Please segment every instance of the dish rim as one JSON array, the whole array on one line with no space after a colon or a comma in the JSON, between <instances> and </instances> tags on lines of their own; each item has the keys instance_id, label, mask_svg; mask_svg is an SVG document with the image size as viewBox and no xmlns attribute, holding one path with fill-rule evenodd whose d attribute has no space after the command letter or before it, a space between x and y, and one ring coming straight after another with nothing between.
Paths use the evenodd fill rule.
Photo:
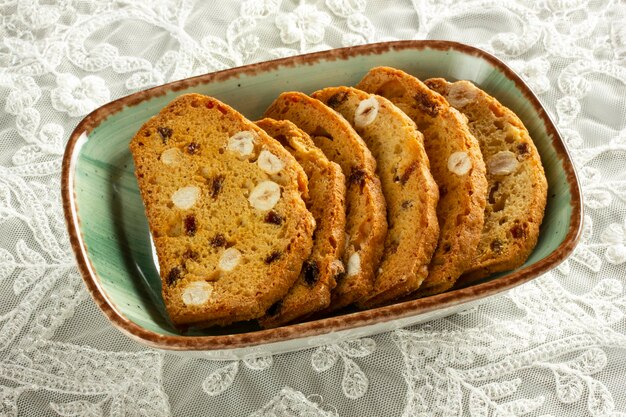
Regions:
<instances>
[{"instance_id":1,"label":"dish rim","mask_svg":"<svg viewBox=\"0 0 626 417\"><path fill-rule=\"evenodd\" d=\"M256 346L315 336L373 325L446 308L476 300L508 290L533 279L562 263L574 249L580 238L582 228L583 208L579 182L570 155L556 126L536 96L524 81L500 59L480 49L454 41L430 40L406 40L371 44L335 49L256 63L205 74L161 85L120 98L98 108L83 118L73 131L66 146L62 164L61 190L65 220L71 245L82 277L92 298L112 324L132 338L155 348L186 351L221 350ZM432 49L443 51L452 50L483 59L501 70L506 77L512 81L530 103L544 123L565 174L571 196L572 213L567 233L562 243L545 258L533 264L493 280L436 295L363 311L270 329L234 334L209 336L163 335L140 326L124 316L103 288L92 264L82 234L74 190L76 158L81 150L83 139L111 115L122 110L171 91L175 92L201 84L226 80L243 74L250 75L280 68L314 64L321 61L330 61L405 49L423 50Z\"/></svg>"}]
</instances>

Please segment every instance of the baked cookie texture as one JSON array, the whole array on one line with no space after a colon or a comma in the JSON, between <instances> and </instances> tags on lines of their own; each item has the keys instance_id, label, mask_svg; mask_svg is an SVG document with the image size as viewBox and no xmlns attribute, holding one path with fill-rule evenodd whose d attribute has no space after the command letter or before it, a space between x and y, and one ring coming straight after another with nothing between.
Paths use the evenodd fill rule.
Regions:
<instances>
[{"instance_id":1,"label":"baked cookie texture","mask_svg":"<svg viewBox=\"0 0 626 417\"><path fill-rule=\"evenodd\" d=\"M462 283L471 282L497 272L514 269L524 263L536 245L547 199L547 182L539 154L526 128L516 114L501 104L495 99L468 81L461 81L450 83L439 77L425 82L429 87L445 97L450 104L467 116L471 131L478 140L487 168L488 194L485 216L485 222L478 247L471 264L461 279Z\"/></svg>"},{"instance_id":2,"label":"baked cookie texture","mask_svg":"<svg viewBox=\"0 0 626 417\"><path fill-rule=\"evenodd\" d=\"M386 97L409 116L417 125L419 130L423 133L425 147L430 163L432 175L439 187L440 198L437 210L440 232L439 242L429 267L429 274L416 295L421 296L443 292L452 287L460 275L470 267L483 230L487 187L484 164L478 142L469 130L466 117L450 106L442 96L430 89L418 79L402 71L388 67L377 67L370 70L356 86L359 89Z\"/></svg>"},{"instance_id":3,"label":"baked cookie texture","mask_svg":"<svg viewBox=\"0 0 626 417\"><path fill-rule=\"evenodd\" d=\"M337 285L332 294L329 310L336 310L361 300L372 292L375 274L382 254L387 227L385 202L379 180L375 173L376 163L365 143L344 118L339 114L319 101L300 92L285 92L280 95L266 111L265 116L276 119L289 120L305 131L328 158L340 166L346 178L346 246L343 258L346 274L337 278Z\"/></svg>"},{"instance_id":4,"label":"baked cookie texture","mask_svg":"<svg viewBox=\"0 0 626 417\"><path fill-rule=\"evenodd\" d=\"M310 255L315 221L302 200L307 191L307 176L290 153L261 129L230 107L213 98L196 94L188 94L176 98L141 128L130 143L136 175L159 260L163 296L166 308L174 324L205 326L226 324L260 317L275 303L284 296L299 276L303 261Z\"/></svg>"},{"instance_id":5,"label":"baked cookie texture","mask_svg":"<svg viewBox=\"0 0 626 417\"><path fill-rule=\"evenodd\" d=\"M368 299L359 302L359 306L365 308L383 304L407 295L418 289L428 274L428 266L437 244L439 233L436 209L438 201L438 188L430 172L429 161L423 146L423 137L413 121L387 99L349 87L331 87L316 92L311 95L340 113L355 129L367 145L377 162L377 174L380 179L386 203L388 228L383 255L377 272L373 290Z\"/></svg>"},{"instance_id":6,"label":"baked cookie texture","mask_svg":"<svg viewBox=\"0 0 626 417\"><path fill-rule=\"evenodd\" d=\"M339 165L328 160L321 150L316 147L308 135L289 121L282 121L266 118L255 123L283 145L303 168L309 180L309 197L306 202L316 222L311 255L304 262L300 275L285 297L275 303L259 321L264 328L276 327L308 316L329 306L331 290L336 286L336 277L344 272L342 260L345 236L345 178Z\"/></svg>"}]
</instances>

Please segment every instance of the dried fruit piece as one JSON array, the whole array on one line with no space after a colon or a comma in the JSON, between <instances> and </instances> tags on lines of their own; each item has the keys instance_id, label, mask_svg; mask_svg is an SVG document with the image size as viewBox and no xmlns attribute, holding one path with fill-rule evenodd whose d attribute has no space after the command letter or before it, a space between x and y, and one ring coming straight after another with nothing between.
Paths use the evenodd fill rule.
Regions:
<instances>
[{"instance_id":1,"label":"dried fruit piece","mask_svg":"<svg viewBox=\"0 0 626 417\"><path fill-rule=\"evenodd\" d=\"M507 175L512 173L516 171L519 165L516 155L512 152L508 151L500 151L492 156L488 159L487 164L488 173L495 175Z\"/></svg>"},{"instance_id":2,"label":"dried fruit piece","mask_svg":"<svg viewBox=\"0 0 626 417\"><path fill-rule=\"evenodd\" d=\"M524 228L518 224L516 224L510 230L513 237L513 238L518 239L525 237L526 234Z\"/></svg>"},{"instance_id":3,"label":"dried fruit piece","mask_svg":"<svg viewBox=\"0 0 626 417\"><path fill-rule=\"evenodd\" d=\"M319 277L319 267L315 261L308 260L303 263L303 277L305 281L308 285L314 285L317 281Z\"/></svg>"},{"instance_id":4,"label":"dried fruit piece","mask_svg":"<svg viewBox=\"0 0 626 417\"><path fill-rule=\"evenodd\" d=\"M363 169L359 168L353 167L349 176L348 177L347 181L348 185L357 184L362 188L364 187L365 183L366 173Z\"/></svg>"},{"instance_id":5,"label":"dried fruit piece","mask_svg":"<svg viewBox=\"0 0 626 417\"><path fill-rule=\"evenodd\" d=\"M257 162L259 168L268 174L272 175L276 174L282 170L285 165L283 161L275 155L269 151L264 149L260 153Z\"/></svg>"},{"instance_id":6,"label":"dried fruit piece","mask_svg":"<svg viewBox=\"0 0 626 417\"><path fill-rule=\"evenodd\" d=\"M179 189L172 195L171 199L173 203L177 208L182 209L188 209L192 207L196 202L200 194L200 189L195 186L190 186L186 187L183 187Z\"/></svg>"},{"instance_id":7,"label":"dried fruit piece","mask_svg":"<svg viewBox=\"0 0 626 417\"><path fill-rule=\"evenodd\" d=\"M284 219L281 215L276 212L272 210L273 211L269 211L265 217L264 222L276 225L281 225Z\"/></svg>"},{"instance_id":8,"label":"dried fruit piece","mask_svg":"<svg viewBox=\"0 0 626 417\"><path fill-rule=\"evenodd\" d=\"M274 182L270 181L263 181L256 186L252 191L248 199L252 207L262 211L271 210L276 205L280 198L281 194L280 186Z\"/></svg>"},{"instance_id":9,"label":"dried fruit piece","mask_svg":"<svg viewBox=\"0 0 626 417\"><path fill-rule=\"evenodd\" d=\"M519 154L520 157L524 158L530 154L530 147L528 143L524 142L523 143L519 143L517 146L517 150Z\"/></svg>"},{"instance_id":10,"label":"dried fruit piece","mask_svg":"<svg viewBox=\"0 0 626 417\"><path fill-rule=\"evenodd\" d=\"M331 96L327 101L326 105L334 109L343 103L348 97L348 93L346 92L340 92Z\"/></svg>"},{"instance_id":11,"label":"dried fruit piece","mask_svg":"<svg viewBox=\"0 0 626 417\"><path fill-rule=\"evenodd\" d=\"M223 253L219 261L219 268L224 271L232 271L239 263L241 259L241 253L238 249L234 248L227 248Z\"/></svg>"},{"instance_id":12,"label":"dried fruit piece","mask_svg":"<svg viewBox=\"0 0 626 417\"><path fill-rule=\"evenodd\" d=\"M171 286L177 281L181 278L181 269L178 267L173 267L169 272L166 278L166 282L168 286Z\"/></svg>"},{"instance_id":13,"label":"dried fruit piece","mask_svg":"<svg viewBox=\"0 0 626 417\"><path fill-rule=\"evenodd\" d=\"M502 251L503 245L501 241L497 239L496 239L492 241L490 245L491 250L496 253L500 253Z\"/></svg>"},{"instance_id":14,"label":"dried fruit piece","mask_svg":"<svg viewBox=\"0 0 626 417\"><path fill-rule=\"evenodd\" d=\"M279 251L274 251L268 255L264 260L266 264L270 264L274 262L279 259L282 255L283 254Z\"/></svg>"},{"instance_id":15,"label":"dried fruit piece","mask_svg":"<svg viewBox=\"0 0 626 417\"><path fill-rule=\"evenodd\" d=\"M171 128L165 127L158 127L157 130L158 133L161 138L163 143L166 144L169 138L171 138L173 132Z\"/></svg>"},{"instance_id":16,"label":"dried fruit piece","mask_svg":"<svg viewBox=\"0 0 626 417\"><path fill-rule=\"evenodd\" d=\"M416 170L418 166L418 162L417 161L413 161L406 169L402 176L400 178L400 182L402 185L406 184L412 173Z\"/></svg>"},{"instance_id":17,"label":"dried fruit piece","mask_svg":"<svg viewBox=\"0 0 626 417\"><path fill-rule=\"evenodd\" d=\"M448 169L455 174L460 176L467 174L472 167L472 162L469 156L466 152L462 151L458 151L451 154L448 160Z\"/></svg>"},{"instance_id":18,"label":"dried fruit piece","mask_svg":"<svg viewBox=\"0 0 626 417\"><path fill-rule=\"evenodd\" d=\"M354 124L356 128L362 128L372 123L377 117L380 105L378 101L374 95L369 98L361 101L357 107L355 112L354 119Z\"/></svg>"},{"instance_id":19,"label":"dried fruit piece","mask_svg":"<svg viewBox=\"0 0 626 417\"><path fill-rule=\"evenodd\" d=\"M427 114L432 117L436 117L439 112L439 108L437 103L430 100L429 95L420 92L415 95L414 98L419 108Z\"/></svg>"},{"instance_id":20,"label":"dried fruit piece","mask_svg":"<svg viewBox=\"0 0 626 417\"><path fill-rule=\"evenodd\" d=\"M197 153L198 152L200 148L200 144L199 144L196 142L191 142L187 147L187 152L192 155Z\"/></svg>"},{"instance_id":21,"label":"dried fruit piece","mask_svg":"<svg viewBox=\"0 0 626 417\"><path fill-rule=\"evenodd\" d=\"M254 149L255 137L254 133L250 131L242 131L235 134L228 139L228 150L235 152L242 156L246 157L252 154Z\"/></svg>"},{"instance_id":22,"label":"dried fruit piece","mask_svg":"<svg viewBox=\"0 0 626 417\"><path fill-rule=\"evenodd\" d=\"M210 240L209 244L213 247L217 248L226 246L226 239L224 235L220 233L218 233Z\"/></svg>"},{"instance_id":23,"label":"dried fruit piece","mask_svg":"<svg viewBox=\"0 0 626 417\"><path fill-rule=\"evenodd\" d=\"M186 216L184 220L184 224L185 232L188 236L194 236L196 232L197 229L195 216L190 214L191 215Z\"/></svg>"},{"instance_id":24,"label":"dried fruit piece","mask_svg":"<svg viewBox=\"0 0 626 417\"><path fill-rule=\"evenodd\" d=\"M348 261L347 270L347 275L350 276L355 275L361 272L361 263L360 256L358 252L354 252L350 257Z\"/></svg>"},{"instance_id":25,"label":"dried fruit piece","mask_svg":"<svg viewBox=\"0 0 626 417\"><path fill-rule=\"evenodd\" d=\"M219 175L215 177L214 177L212 181L211 188L211 196L214 200L218 196L220 192L223 187L223 183L225 179L225 175Z\"/></svg>"},{"instance_id":26,"label":"dried fruit piece","mask_svg":"<svg viewBox=\"0 0 626 417\"><path fill-rule=\"evenodd\" d=\"M179 164L182 158L182 154L179 149L175 148L171 148L164 151L161 155L160 159L165 165L172 166Z\"/></svg>"},{"instance_id":27,"label":"dried fruit piece","mask_svg":"<svg viewBox=\"0 0 626 417\"><path fill-rule=\"evenodd\" d=\"M195 281L188 284L185 288L182 295L182 299L185 305L191 306L195 306L203 304L209 299L213 291L212 285L205 281Z\"/></svg>"}]
</instances>

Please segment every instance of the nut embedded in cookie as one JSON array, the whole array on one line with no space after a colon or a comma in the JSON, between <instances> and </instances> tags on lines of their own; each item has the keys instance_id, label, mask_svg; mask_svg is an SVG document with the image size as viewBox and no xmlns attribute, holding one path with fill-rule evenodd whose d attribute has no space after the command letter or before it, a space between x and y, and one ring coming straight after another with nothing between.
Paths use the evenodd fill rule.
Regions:
<instances>
[{"instance_id":1,"label":"nut embedded in cookie","mask_svg":"<svg viewBox=\"0 0 626 417\"><path fill-rule=\"evenodd\" d=\"M224 271L232 271L239 264L242 257L241 252L237 249L232 247L225 250L222 255L219 261L219 268Z\"/></svg>"},{"instance_id":2,"label":"nut embedded in cookie","mask_svg":"<svg viewBox=\"0 0 626 417\"><path fill-rule=\"evenodd\" d=\"M487 163L487 173L494 175L507 175L512 173L516 171L519 165L519 162L516 155L510 151L501 151L488 158Z\"/></svg>"},{"instance_id":3,"label":"nut embedded in cookie","mask_svg":"<svg viewBox=\"0 0 626 417\"><path fill-rule=\"evenodd\" d=\"M372 123L377 117L380 105L374 96L369 98L361 101L357 107L355 112L354 119L354 125L358 130Z\"/></svg>"},{"instance_id":4,"label":"nut embedded in cookie","mask_svg":"<svg viewBox=\"0 0 626 417\"><path fill-rule=\"evenodd\" d=\"M195 281L187 285L183 291L182 295L182 299L185 305L190 306L195 306L203 304L209 299L213 291L212 285L207 282L203 281Z\"/></svg>"},{"instance_id":5,"label":"nut embedded in cookie","mask_svg":"<svg viewBox=\"0 0 626 417\"><path fill-rule=\"evenodd\" d=\"M173 194L171 198L172 202L177 208L182 209L188 209L194 206L200 194L200 189L195 186L188 186L179 189Z\"/></svg>"},{"instance_id":6,"label":"nut embedded in cookie","mask_svg":"<svg viewBox=\"0 0 626 417\"><path fill-rule=\"evenodd\" d=\"M272 181L263 181L254 188L250 194L249 199L251 206L259 210L264 211L271 210L278 202L281 196L281 190L279 185Z\"/></svg>"},{"instance_id":7,"label":"nut embedded in cookie","mask_svg":"<svg viewBox=\"0 0 626 417\"><path fill-rule=\"evenodd\" d=\"M468 173L472 166L471 160L469 156L466 152L460 151L452 153L448 160L448 169L455 174L460 176L464 175Z\"/></svg>"},{"instance_id":8,"label":"nut embedded in cookie","mask_svg":"<svg viewBox=\"0 0 626 417\"><path fill-rule=\"evenodd\" d=\"M257 162L259 168L268 174L272 175L276 174L281 171L284 167L284 163L277 156L273 154L269 151L264 149L260 153Z\"/></svg>"},{"instance_id":9,"label":"nut embedded in cookie","mask_svg":"<svg viewBox=\"0 0 626 417\"><path fill-rule=\"evenodd\" d=\"M228 148L229 150L237 153L241 156L245 157L249 156L253 153L254 149L255 140L254 133L250 131L243 131L235 134L229 138L228 143Z\"/></svg>"}]
</instances>

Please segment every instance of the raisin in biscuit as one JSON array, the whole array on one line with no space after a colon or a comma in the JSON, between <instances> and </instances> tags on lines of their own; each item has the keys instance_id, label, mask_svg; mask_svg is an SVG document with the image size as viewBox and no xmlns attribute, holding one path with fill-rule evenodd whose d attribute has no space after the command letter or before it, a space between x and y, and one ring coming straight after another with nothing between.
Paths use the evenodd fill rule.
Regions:
<instances>
[{"instance_id":1,"label":"raisin in biscuit","mask_svg":"<svg viewBox=\"0 0 626 417\"><path fill-rule=\"evenodd\" d=\"M348 120L363 139L377 161L377 170L386 202L388 229L384 251L374 285L374 290L368 299L358 304L363 307L376 306L406 295L418 289L428 274L427 268L437 244L439 232L436 210L438 199L438 188L430 172L429 162L423 146L423 137L413 121L387 99L349 87L331 87L316 92L311 95L342 114Z\"/></svg>"},{"instance_id":2,"label":"raisin in biscuit","mask_svg":"<svg viewBox=\"0 0 626 417\"><path fill-rule=\"evenodd\" d=\"M416 78L402 71L386 67L378 67L369 71L356 87L386 97L413 119L424 136L425 147L431 166L433 176L439 187L440 197L437 211L440 229L440 236L437 248L429 267L429 274L419 291L419 296L442 292L450 288L461 274L470 266L483 229L487 186L485 175L485 167L477 140L470 132L465 117L449 105L443 97L431 90Z\"/></svg>"},{"instance_id":3,"label":"raisin in biscuit","mask_svg":"<svg viewBox=\"0 0 626 417\"><path fill-rule=\"evenodd\" d=\"M376 162L363 141L346 120L336 112L317 100L299 92L288 92L280 95L266 111L266 117L290 120L307 133L330 160L335 162L341 167L346 178L346 247L343 258L346 274L338 279L337 286L332 293L330 309L335 310L361 300L372 291L374 278L383 249L387 226L385 204L379 181L375 173Z\"/></svg>"},{"instance_id":4,"label":"raisin in biscuit","mask_svg":"<svg viewBox=\"0 0 626 417\"><path fill-rule=\"evenodd\" d=\"M512 111L500 104L497 100L467 81L449 83L442 79L433 79L425 81L429 87L446 97L449 103L467 116L471 132L479 140L482 153L487 167L488 199L485 215L485 223L478 248L471 265L461 279L462 283L473 281L497 272L513 269L524 263L537 243L539 228L543 218L547 195L547 183L539 155L527 130L521 121Z\"/></svg>"},{"instance_id":5,"label":"raisin in biscuit","mask_svg":"<svg viewBox=\"0 0 626 417\"><path fill-rule=\"evenodd\" d=\"M210 97L194 94L181 96L170 103L157 115L146 122L129 144L135 163L135 172L146 210L160 265L164 302L172 321L177 325L223 325L237 321L258 318L271 306L286 294L299 275L303 262L310 254L315 223L302 198L307 188L307 176L290 153L262 130L231 108ZM270 219L278 215L283 221L278 224Z\"/></svg>"},{"instance_id":6,"label":"raisin in biscuit","mask_svg":"<svg viewBox=\"0 0 626 417\"><path fill-rule=\"evenodd\" d=\"M329 161L320 149L316 147L308 135L289 121L278 121L266 118L255 123L281 143L295 158L303 168L308 177L309 191L308 206L316 222L312 251L310 256L305 262L298 279L286 296L269 309L267 314L258 321L264 328L277 327L329 307L331 290L336 286L336 276L345 271L341 259L343 254L345 235L345 178L340 168L336 163Z\"/></svg>"}]
</instances>

